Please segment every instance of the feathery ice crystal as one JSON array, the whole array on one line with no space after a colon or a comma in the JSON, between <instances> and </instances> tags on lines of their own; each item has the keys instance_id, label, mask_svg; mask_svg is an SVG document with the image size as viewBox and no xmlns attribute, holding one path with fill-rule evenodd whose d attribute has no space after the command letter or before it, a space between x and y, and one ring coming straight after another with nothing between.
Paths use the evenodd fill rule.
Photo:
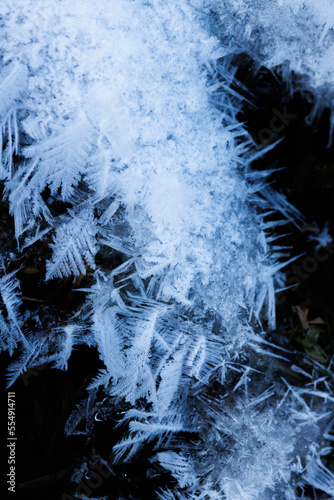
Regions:
<instances>
[{"instance_id":1,"label":"feathery ice crystal","mask_svg":"<svg viewBox=\"0 0 334 500\"><path fill-rule=\"evenodd\" d=\"M130 408L123 419L129 422L129 433L114 449L115 460L130 459L146 442L153 441L157 453L151 460L171 472L179 486L156 494L162 499L201 499L254 500L307 498L301 496L305 483L334 496L333 474L324 466L322 456L328 454L334 398L326 378L313 382L318 369L309 365L309 384L300 388L278 377L272 361L284 358L284 350L267 343L262 326L275 327L275 289L284 286L280 270L284 265L271 247L273 223L265 212L279 209L287 220L301 217L282 197L266 186L260 173L252 172L251 163L259 154L236 116L242 104L231 87L235 76L230 57L244 51L270 69L284 63L284 77L297 73L298 88L314 92L316 109L332 103L334 74L332 69L334 2L272 0L266 1L144 0L88 0L3 1L0 10L0 109L2 148L0 174L15 226L16 259L38 242L50 241L45 280L83 276L89 269L95 279L86 289L87 301L67 322L43 322L43 313L33 329L29 328L29 313L19 315L20 293L15 273L5 274L14 249L2 248L1 308L1 346L12 354L19 347L20 355L9 368L10 384L25 370L47 360L64 370L75 344L95 345L105 366L88 387L91 416L101 406L96 389L102 385L114 406L125 400ZM99 266L98 254L121 256L118 265ZM73 433L81 417L90 420L83 409L67 423L66 432ZM58 202L69 208L61 213L53 209Z\"/></svg>"}]
</instances>

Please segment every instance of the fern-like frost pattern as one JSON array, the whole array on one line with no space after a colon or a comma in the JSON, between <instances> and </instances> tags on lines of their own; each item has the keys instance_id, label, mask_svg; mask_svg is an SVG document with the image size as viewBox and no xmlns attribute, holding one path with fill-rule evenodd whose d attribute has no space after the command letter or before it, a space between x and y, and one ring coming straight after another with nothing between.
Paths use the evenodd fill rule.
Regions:
<instances>
[{"instance_id":1,"label":"fern-like frost pattern","mask_svg":"<svg viewBox=\"0 0 334 500\"><path fill-rule=\"evenodd\" d=\"M106 419L115 408L122 408L120 425L128 429L113 450L114 462L130 460L150 442L152 470L170 472L176 487L155 492L161 500L263 500L308 498L302 492L306 485L333 496L333 475L326 460L333 437L333 387L330 368L308 361L301 367L290 368L307 379L304 386L278 376L280 364L288 360L288 351L267 341L266 330L275 328L275 292L285 285L281 270L288 262L273 233L274 226L289 221L299 225L303 216L265 182L269 172L253 172L252 163L275 145L257 151L244 126L236 118L242 109L242 99L236 91L234 59L242 50L270 69L282 64L284 78L289 82L291 70L300 76L292 91L301 89L315 94L314 117L324 106L332 106L333 74L330 65L333 44L334 8L331 2L276 0L249 2L245 0L151 0L96 0L51 1L3 0L0 9L0 122L2 143L0 169L4 200L14 221L15 248L4 245L1 260L0 347L16 357L8 369L8 385L31 369L44 363L59 369L67 369L72 350L80 344L96 347L104 366L89 383L86 396L69 417L65 430L66 435L92 433L96 414ZM63 319L55 318L45 306L34 316L23 309L19 281L10 265L36 246L46 249L44 281L72 282L86 300ZM85 461L73 477L77 482L88 471ZM281 213L281 221L269 219L272 211Z\"/></svg>"}]
</instances>

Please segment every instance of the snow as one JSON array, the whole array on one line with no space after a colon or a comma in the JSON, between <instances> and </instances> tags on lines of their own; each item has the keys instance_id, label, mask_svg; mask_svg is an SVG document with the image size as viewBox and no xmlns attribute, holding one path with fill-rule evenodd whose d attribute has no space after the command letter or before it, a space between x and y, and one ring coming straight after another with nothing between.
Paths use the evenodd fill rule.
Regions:
<instances>
[{"instance_id":1,"label":"snow","mask_svg":"<svg viewBox=\"0 0 334 500\"><path fill-rule=\"evenodd\" d=\"M331 396L322 390L304 393L275 379L271 360L284 360L265 340L264 327L275 328L275 287L282 264L271 247L273 222L264 217L271 209L280 210L285 220L297 219L300 215L251 170L251 162L259 155L236 116L242 104L230 87L235 70L230 64L231 54L246 50L269 68L282 64L301 76L300 87L313 90L320 107L332 82L331 45L334 10L332 2L245 1L170 0L166 2L135 0L96 1L93 8L89 0L3 1L0 10L0 113L3 147L0 172L15 224L18 252L49 235L52 256L47 259L45 280L89 274L93 276L83 308L64 325L49 324L49 336L25 329L17 307L20 303L17 279L3 272L0 287L3 304L0 320L6 335L1 338L1 347L11 352L20 344L21 356L10 368L11 382L38 359L53 362L55 367L66 369L71 350L79 343L95 344L105 367L90 384L88 399L71 418L66 430L71 434L82 417L90 422L96 409L95 394L100 384L116 405L125 400L131 407L124 419L129 422L129 435L114 448L116 459L132 457L145 442L155 440L158 461L178 479L181 491L165 492L163 498L246 499L291 498L298 484L306 481L328 491L332 473L310 467L303 479L292 464L299 457L305 467L310 444L307 436L319 441L324 425L328 434ZM109 270L96 264L95 255L105 247L122 255L122 263ZM53 200L72 206L64 215L52 211ZM177 438L180 431L192 433L197 444ZM213 380L220 384L219 394L213 390ZM46 187L50 193L46 202L42 195Z\"/></svg>"}]
</instances>

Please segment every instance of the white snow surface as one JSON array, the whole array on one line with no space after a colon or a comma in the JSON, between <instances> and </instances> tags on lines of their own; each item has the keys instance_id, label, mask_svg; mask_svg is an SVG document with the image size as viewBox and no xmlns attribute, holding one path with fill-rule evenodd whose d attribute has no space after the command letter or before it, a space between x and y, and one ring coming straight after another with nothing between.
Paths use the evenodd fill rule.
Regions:
<instances>
[{"instance_id":1,"label":"white snow surface","mask_svg":"<svg viewBox=\"0 0 334 500\"><path fill-rule=\"evenodd\" d=\"M129 236L133 245L136 270L142 279L163 275L158 298L189 304L189 290L195 286L204 301L222 313L228 324L232 324L242 308L250 307L260 281L266 283L264 262L266 250L256 216L247 206L250 200L250 187L238 170L243 161L234 141L239 133L223 125L223 121L240 129L227 108L225 113L220 113L209 103L216 85L217 59L225 53L218 40L203 30L203 20L188 2L146 3L128 1L98 2L92 11L90 2L54 2L50 4L35 1L27 12L25 1L4 7L1 47L3 72L10 72L17 92L14 104L3 118L3 129L20 127L32 144L21 149L17 136L12 148L17 147L28 161L15 173L11 164L3 166L18 238L31 223L32 204L35 216L48 210L38 197L47 184L54 195L60 187L63 200L69 200L82 175L95 194L95 200L116 200L125 207ZM221 286L222 282L239 284L233 289ZM53 269L53 275L64 274L63 270ZM113 231L112 219L109 231Z\"/></svg>"},{"instance_id":2,"label":"white snow surface","mask_svg":"<svg viewBox=\"0 0 334 500\"><path fill-rule=\"evenodd\" d=\"M160 492L160 498L249 500L297 498L297 486L308 480L321 489L321 478L333 478L324 466L316 477L311 464L320 462L324 429L329 436L332 398L330 388L302 391L274 378L270 360L283 358L284 352L272 353L260 326L275 327L275 284L282 266L269 245L271 223L264 211L278 208L290 219L296 211L251 173L251 141L235 117L241 105L230 89L229 54L247 50L270 69L281 64L300 75L306 89L311 89L322 104L323 88L331 89L333 75L332 58L333 1L277 1L135 0L53 0L49 1L5 0L0 5L0 118L3 145L0 172L15 223L18 254L51 234L52 257L46 263L46 279L75 277L94 272L94 284L87 288L86 304L66 325L49 325L48 337L26 329L18 311L20 296L15 275L3 275L0 284L4 313L0 317L3 329L0 345L11 352L20 344L22 356L10 366L10 383L38 360L54 362L56 367L66 368L72 347L80 343L97 346L105 367L90 384L89 407L95 410L102 402L95 402L96 388L103 384L114 405L125 400L131 408L124 417L129 423L129 435L114 448L115 459L132 457L146 441L156 440L157 450L162 443L165 451L155 457L179 482L180 490ZM100 249L121 253L122 263L107 270L94 262ZM53 200L67 202L72 208L59 216L50 209ZM176 440L180 430L198 436L196 447L190 442ZM80 418L90 419L83 404L78 417L72 417L71 432ZM50 191L50 203L41 196L47 186ZM210 385L214 379L221 387L219 393ZM300 476L307 467L308 476Z\"/></svg>"}]
</instances>

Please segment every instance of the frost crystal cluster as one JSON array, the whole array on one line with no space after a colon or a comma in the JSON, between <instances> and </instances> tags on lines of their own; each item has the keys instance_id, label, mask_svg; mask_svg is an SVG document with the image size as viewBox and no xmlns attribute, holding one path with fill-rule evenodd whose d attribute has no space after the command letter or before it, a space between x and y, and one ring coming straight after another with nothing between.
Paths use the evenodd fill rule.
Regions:
<instances>
[{"instance_id":1,"label":"frost crystal cluster","mask_svg":"<svg viewBox=\"0 0 334 500\"><path fill-rule=\"evenodd\" d=\"M114 448L114 460L128 460L150 442L156 452L151 459L153 469L170 471L176 486L156 493L163 500L188 499L264 500L305 498L302 488L308 484L323 491L323 498L334 494L334 476L323 463L331 436L333 399L327 377L315 381L317 370L310 362L308 372L296 367L310 383L295 385L276 368L286 352L268 343L264 330L275 327L275 290L283 286L279 248L272 245L274 224L266 213L278 209L287 220L299 216L281 196L265 185L262 174L252 171L251 162L260 155L236 116L242 104L235 91L233 56L244 51L269 69L283 63L286 78L293 71L298 75L298 88L311 89L319 107L329 103L333 90L333 41L334 5L332 1L242 0L218 1L192 0L100 0L2 1L0 8L0 111L2 146L1 177L15 227L16 248L2 246L1 308L1 348L18 354L9 368L9 384L28 368L51 360L57 368L66 369L73 347L81 343L96 347L105 366L89 385L90 416L118 406L127 408L128 433ZM32 319L30 312L20 313L20 289L16 273L7 271L11 260L18 260L37 245L44 245L46 253L45 280L86 279L86 302L62 323L44 308ZM73 432L84 413L82 409L68 421L66 432ZM97 396L99 386L104 392L104 404Z\"/></svg>"}]
</instances>

